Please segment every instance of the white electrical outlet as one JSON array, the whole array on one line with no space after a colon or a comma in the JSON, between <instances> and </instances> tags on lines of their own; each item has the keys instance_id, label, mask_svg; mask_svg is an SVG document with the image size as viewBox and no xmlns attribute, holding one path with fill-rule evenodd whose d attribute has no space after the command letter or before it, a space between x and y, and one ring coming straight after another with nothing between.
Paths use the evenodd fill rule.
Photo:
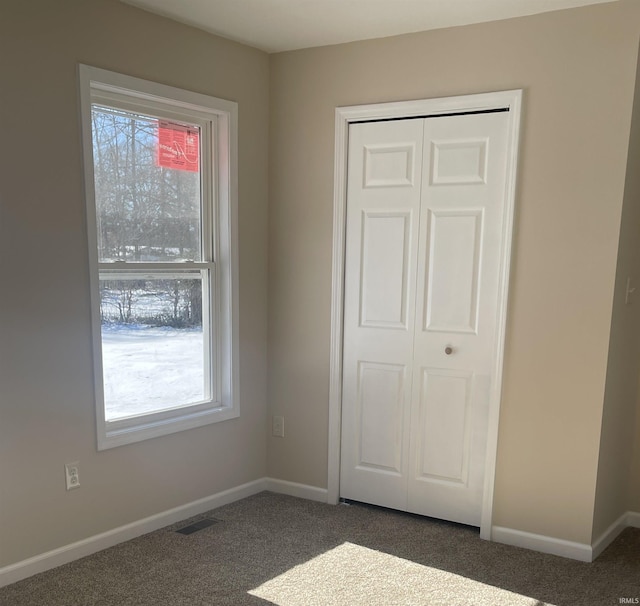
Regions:
<instances>
[{"instance_id":1,"label":"white electrical outlet","mask_svg":"<svg viewBox=\"0 0 640 606\"><path fill-rule=\"evenodd\" d=\"M80 487L79 472L79 462L74 462L65 464L66 488L67 490L71 490Z\"/></svg>"},{"instance_id":2,"label":"white electrical outlet","mask_svg":"<svg viewBox=\"0 0 640 606\"><path fill-rule=\"evenodd\" d=\"M272 419L272 435L278 437L284 437L284 417L280 416L274 415Z\"/></svg>"}]
</instances>

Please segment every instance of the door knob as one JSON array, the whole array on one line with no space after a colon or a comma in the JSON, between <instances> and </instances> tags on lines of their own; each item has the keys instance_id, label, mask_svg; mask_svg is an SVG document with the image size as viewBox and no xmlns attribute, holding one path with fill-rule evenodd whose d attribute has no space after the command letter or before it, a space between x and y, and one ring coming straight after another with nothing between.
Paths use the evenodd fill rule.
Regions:
<instances>
[{"instance_id":1,"label":"door knob","mask_svg":"<svg viewBox=\"0 0 640 606\"><path fill-rule=\"evenodd\" d=\"M445 351L444 349L446 355L451 355L453 352L453 348L450 346L445 347Z\"/></svg>"}]
</instances>

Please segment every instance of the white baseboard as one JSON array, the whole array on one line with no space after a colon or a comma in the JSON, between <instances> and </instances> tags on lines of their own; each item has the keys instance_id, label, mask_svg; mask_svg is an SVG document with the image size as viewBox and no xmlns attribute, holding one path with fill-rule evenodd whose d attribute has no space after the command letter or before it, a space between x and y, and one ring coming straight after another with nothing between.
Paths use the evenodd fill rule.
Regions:
<instances>
[{"instance_id":1,"label":"white baseboard","mask_svg":"<svg viewBox=\"0 0 640 606\"><path fill-rule=\"evenodd\" d=\"M640 528L640 512L628 512L626 515L626 526Z\"/></svg>"},{"instance_id":2,"label":"white baseboard","mask_svg":"<svg viewBox=\"0 0 640 606\"><path fill-rule=\"evenodd\" d=\"M267 490L268 479L262 478L154 515L36 556L8 566L0 568L0 588L7 585L97 552L193 516Z\"/></svg>"},{"instance_id":3,"label":"white baseboard","mask_svg":"<svg viewBox=\"0 0 640 606\"><path fill-rule=\"evenodd\" d=\"M278 493L326 503L328 499L328 489L272 478L261 478L256 480L154 515L13 564L0 569L0 587L4 586L89 555L185 519L267 490ZM625 526L640 527L640 512L628 512L612 525L593 546L501 527L492 527L492 540L502 543L588 562L598 556L616 537Z\"/></svg>"},{"instance_id":4,"label":"white baseboard","mask_svg":"<svg viewBox=\"0 0 640 606\"><path fill-rule=\"evenodd\" d=\"M623 514L594 542L592 547L593 551L593 555L592 559L595 560L618 536L626 527L631 527L640 528L640 513L630 511Z\"/></svg>"},{"instance_id":5,"label":"white baseboard","mask_svg":"<svg viewBox=\"0 0 640 606\"><path fill-rule=\"evenodd\" d=\"M503 527L493 526L491 535L492 540L497 542L541 552L560 556L585 562L592 562L592 549L591 545L568 541L551 537L526 532Z\"/></svg>"},{"instance_id":6,"label":"white baseboard","mask_svg":"<svg viewBox=\"0 0 640 606\"><path fill-rule=\"evenodd\" d=\"M271 478L266 478L266 490L278 493L326 503L328 499L328 490L308 485L282 480Z\"/></svg>"},{"instance_id":7,"label":"white baseboard","mask_svg":"<svg viewBox=\"0 0 640 606\"><path fill-rule=\"evenodd\" d=\"M595 560L618 536L624 529L628 525L629 513L625 513L613 523L609 527L592 545L592 560Z\"/></svg>"}]
</instances>

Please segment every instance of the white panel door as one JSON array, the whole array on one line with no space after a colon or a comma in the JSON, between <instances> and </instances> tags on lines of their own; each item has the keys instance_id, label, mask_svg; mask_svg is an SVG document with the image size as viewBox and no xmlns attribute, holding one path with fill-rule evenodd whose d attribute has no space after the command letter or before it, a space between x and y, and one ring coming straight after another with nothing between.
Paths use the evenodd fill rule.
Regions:
<instances>
[{"instance_id":1,"label":"white panel door","mask_svg":"<svg viewBox=\"0 0 640 606\"><path fill-rule=\"evenodd\" d=\"M488 113L351 125L350 129L348 183L343 370L343 409L340 496L478 526L481 516L490 387L496 371L496 333L507 157L507 113Z\"/></svg>"},{"instance_id":2,"label":"white panel door","mask_svg":"<svg viewBox=\"0 0 640 606\"><path fill-rule=\"evenodd\" d=\"M480 526L483 495L490 388L495 374L500 264L506 188L508 113L489 113L425 119L424 124L424 145L414 349L414 375L411 404L410 458L412 474L408 486L407 509L412 512Z\"/></svg>"},{"instance_id":3,"label":"white panel door","mask_svg":"<svg viewBox=\"0 0 640 606\"><path fill-rule=\"evenodd\" d=\"M409 422L412 380L418 240L422 170L423 124L419 121L409 121L350 125L345 281L345 308L344 369L342 426L341 497L401 509L406 509L406 489L409 471Z\"/></svg>"}]
</instances>

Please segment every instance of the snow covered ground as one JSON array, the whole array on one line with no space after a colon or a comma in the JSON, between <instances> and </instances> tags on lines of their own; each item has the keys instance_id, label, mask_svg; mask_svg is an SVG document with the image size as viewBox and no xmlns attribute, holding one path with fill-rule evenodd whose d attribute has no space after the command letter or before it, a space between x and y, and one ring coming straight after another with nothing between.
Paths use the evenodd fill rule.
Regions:
<instances>
[{"instance_id":1,"label":"snow covered ground","mask_svg":"<svg viewBox=\"0 0 640 606\"><path fill-rule=\"evenodd\" d=\"M201 329L175 329L168 327L152 327L137 325L103 325L102 330L102 341L106 418L110 420L196 402L204 400L203 334Z\"/></svg>"}]
</instances>

